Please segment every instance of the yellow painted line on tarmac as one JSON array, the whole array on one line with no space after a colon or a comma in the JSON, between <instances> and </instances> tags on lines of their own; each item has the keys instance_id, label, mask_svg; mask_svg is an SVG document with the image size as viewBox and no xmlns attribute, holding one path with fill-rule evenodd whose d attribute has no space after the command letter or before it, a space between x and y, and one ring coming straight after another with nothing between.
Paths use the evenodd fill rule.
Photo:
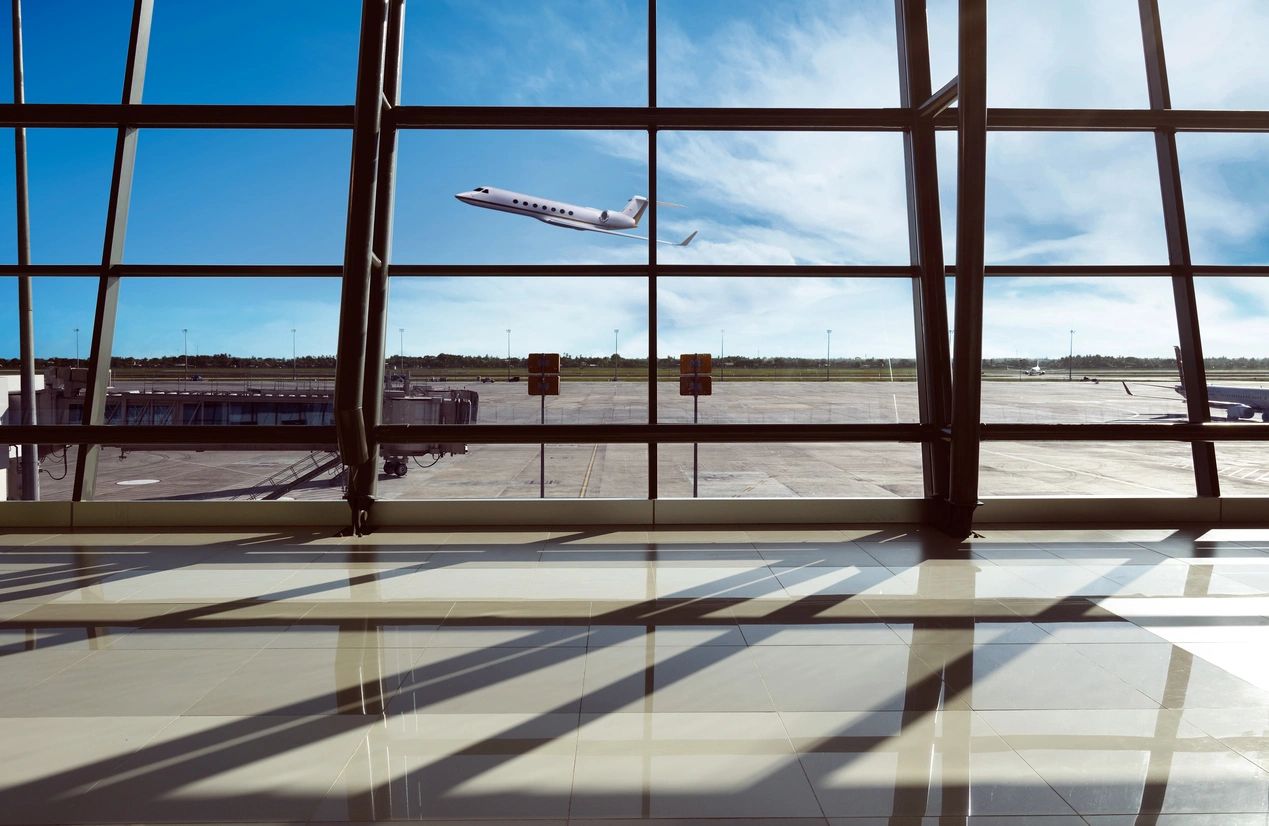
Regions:
<instances>
[{"instance_id":1,"label":"yellow painted line on tarmac","mask_svg":"<svg viewBox=\"0 0 1269 826\"><path fill-rule=\"evenodd\" d=\"M579 495L579 498L585 498L596 458L599 445L597 444L593 446L589 463L584 475Z\"/></svg>"}]
</instances>

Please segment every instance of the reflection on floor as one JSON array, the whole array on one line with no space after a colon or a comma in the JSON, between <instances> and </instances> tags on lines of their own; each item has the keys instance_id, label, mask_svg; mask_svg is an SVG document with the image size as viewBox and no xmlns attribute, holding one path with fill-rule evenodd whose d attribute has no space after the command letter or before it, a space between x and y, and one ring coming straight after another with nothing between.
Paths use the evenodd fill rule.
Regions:
<instances>
[{"instance_id":1,"label":"reflection on floor","mask_svg":"<svg viewBox=\"0 0 1269 826\"><path fill-rule=\"evenodd\" d=\"M355 541L312 532L0 535L0 823L348 822L431 818L609 824L630 820L847 824L1269 824L1269 531L995 531L959 546L922 531L870 530L556 531L381 533Z\"/></svg>"}]
</instances>

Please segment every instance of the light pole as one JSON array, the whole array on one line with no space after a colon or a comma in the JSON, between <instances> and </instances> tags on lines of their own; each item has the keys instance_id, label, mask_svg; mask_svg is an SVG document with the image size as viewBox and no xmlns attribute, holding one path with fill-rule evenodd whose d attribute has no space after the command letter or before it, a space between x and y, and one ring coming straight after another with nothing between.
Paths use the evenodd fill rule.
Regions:
<instances>
[{"instance_id":1,"label":"light pole","mask_svg":"<svg viewBox=\"0 0 1269 826\"><path fill-rule=\"evenodd\" d=\"M831 338L832 330L827 328L826 333L826 381L831 381L831 375L830 371L831 367Z\"/></svg>"},{"instance_id":2,"label":"light pole","mask_svg":"<svg viewBox=\"0 0 1269 826\"><path fill-rule=\"evenodd\" d=\"M1072 329L1069 331L1070 335L1070 345L1068 359L1068 382L1072 381L1073 365L1073 338L1075 331Z\"/></svg>"},{"instance_id":3,"label":"light pole","mask_svg":"<svg viewBox=\"0 0 1269 826\"><path fill-rule=\"evenodd\" d=\"M183 381L188 381L188 329L183 327L184 347L184 376Z\"/></svg>"},{"instance_id":4,"label":"light pole","mask_svg":"<svg viewBox=\"0 0 1269 826\"><path fill-rule=\"evenodd\" d=\"M398 368L398 372L404 375L404 343L403 343L405 328L399 328L399 345Z\"/></svg>"},{"instance_id":5,"label":"light pole","mask_svg":"<svg viewBox=\"0 0 1269 826\"><path fill-rule=\"evenodd\" d=\"M80 350L79 336L80 328L74 328L75 338L75 367L78 368L80 364L79 348Z\"/></svg>"},{"instance_id":6,"label":"light pole","mask_svg":"<svg viewBox=\"0 0 1269 826\"><path fill-rule=\"evenodd\" d=\"M617 381L618 377L619 343L618 345L619 328L614 328L614 345L613 368L613 381Z\"/></svg>"},{"instance_id":7,"label":"light pole","mask_svg":"<svg viewBox=\"0 0 1269 826\"><path fill-rule=\"evenodd\" d=\"M720 329L720 342L719 365L719 378L722 379L723 375L723 361L725 354L725 329Z\"/></svg>"},{"instance_id":8,"label":"light pole","mask_svg":"<svg viewBox=\"0 0 1269 826\"><path fill-rule=\"evenodd\" d=\"M292 358L293 368L293 385L298 386L297 365L296 334L296 328L291 328L292 338L292 348L293 354Z\"/></svg>"},{"instance_id":9,"label":"light pole","mask_svg":"<svg viewBox=\"0 0 1269 826\"><path fill-rule=\"evenodd\" d=\"M511 375L511 328L506 328L507 344L507 358L506 362L507 378L509 382Z\"/></svg>"}]
</instances>

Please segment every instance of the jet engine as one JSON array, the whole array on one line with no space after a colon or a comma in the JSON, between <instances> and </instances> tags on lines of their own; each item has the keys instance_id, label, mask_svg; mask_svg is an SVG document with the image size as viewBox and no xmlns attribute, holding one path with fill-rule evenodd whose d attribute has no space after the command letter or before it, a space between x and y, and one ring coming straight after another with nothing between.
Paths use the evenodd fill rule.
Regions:
<instances>
[{"instance_id":1,"label":"jet engine","mask_svg":"<svg viewBox=\"0 0 1269 826\"><path fill-rule=\"evenodd\" d=\"M1252 408L1246 405L1239 404L1235 404L1226 408L1227 419L1233 421L1252 418L1254 412Z\"/></svg>"},{"instance_id":2,"label":"jet engine","mask_svg":"<svg viewBox=\"0 0 1269 826\"><path fill-rule=\"evenodd\" d=\"M600 214L599 219L601 223L606 223L609 219L609 210L603 210Z\"/></svg>"}]
</instances>

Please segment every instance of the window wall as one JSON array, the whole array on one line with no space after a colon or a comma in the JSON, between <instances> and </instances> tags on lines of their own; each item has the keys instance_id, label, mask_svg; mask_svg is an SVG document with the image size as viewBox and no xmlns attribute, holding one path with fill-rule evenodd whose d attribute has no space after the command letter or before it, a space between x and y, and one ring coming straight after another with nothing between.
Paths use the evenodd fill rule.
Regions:
<instances>
[{"instance_id":1,"label":"window wall","mask_svg":"<svg viewBox=\"0 0 1269 826\"><path fill-rule=\"evenodd\" d=\"M928 0L778 3L598 0L579 16L548 2L388 2L383 49L358 55L361 25L376 33L380 3L69 3L77 12L27 0L21 32L0 31L21 54L24 84L0 75L8 100L52 104L38 113L6 102L0 150L19 161L0 168L0 284L13 296L19 278L33 279L33 370L45 383L42 425L119 427L84 450L55 441L40 462L42 498L163 499L388 499L832 497L1114 496L1260 495L1259 442L1223 429L1267 426L1269 359L1256 342L1269 256L1263 198L1269 118L1236 49L1213 51L1199 32L1230 31L1228 21L1182 1L993 2L984 21L986 130L971 134L964 87L947 109L925 103L959 71L957 3ZM338 452L337 409L364 390L370 472ZM530 353L560 353L559 394L532 395ZM19 370L19 302L2 302L3 370ZM710 387L679 381L683 354L711 356ZM948 442L975 446L977 474L948 473ZM1235 38L1269 33L1269 14L1242 4ZM956 330L952 283L983 311ZM981 335L981 364L955 364L951 353ZM981 137L987 163L977 168L957 147ZM964 208L981 176L983 222ZM980 402L978 422L958 418L965 397Z\"/></svg>"}]
</instances>

